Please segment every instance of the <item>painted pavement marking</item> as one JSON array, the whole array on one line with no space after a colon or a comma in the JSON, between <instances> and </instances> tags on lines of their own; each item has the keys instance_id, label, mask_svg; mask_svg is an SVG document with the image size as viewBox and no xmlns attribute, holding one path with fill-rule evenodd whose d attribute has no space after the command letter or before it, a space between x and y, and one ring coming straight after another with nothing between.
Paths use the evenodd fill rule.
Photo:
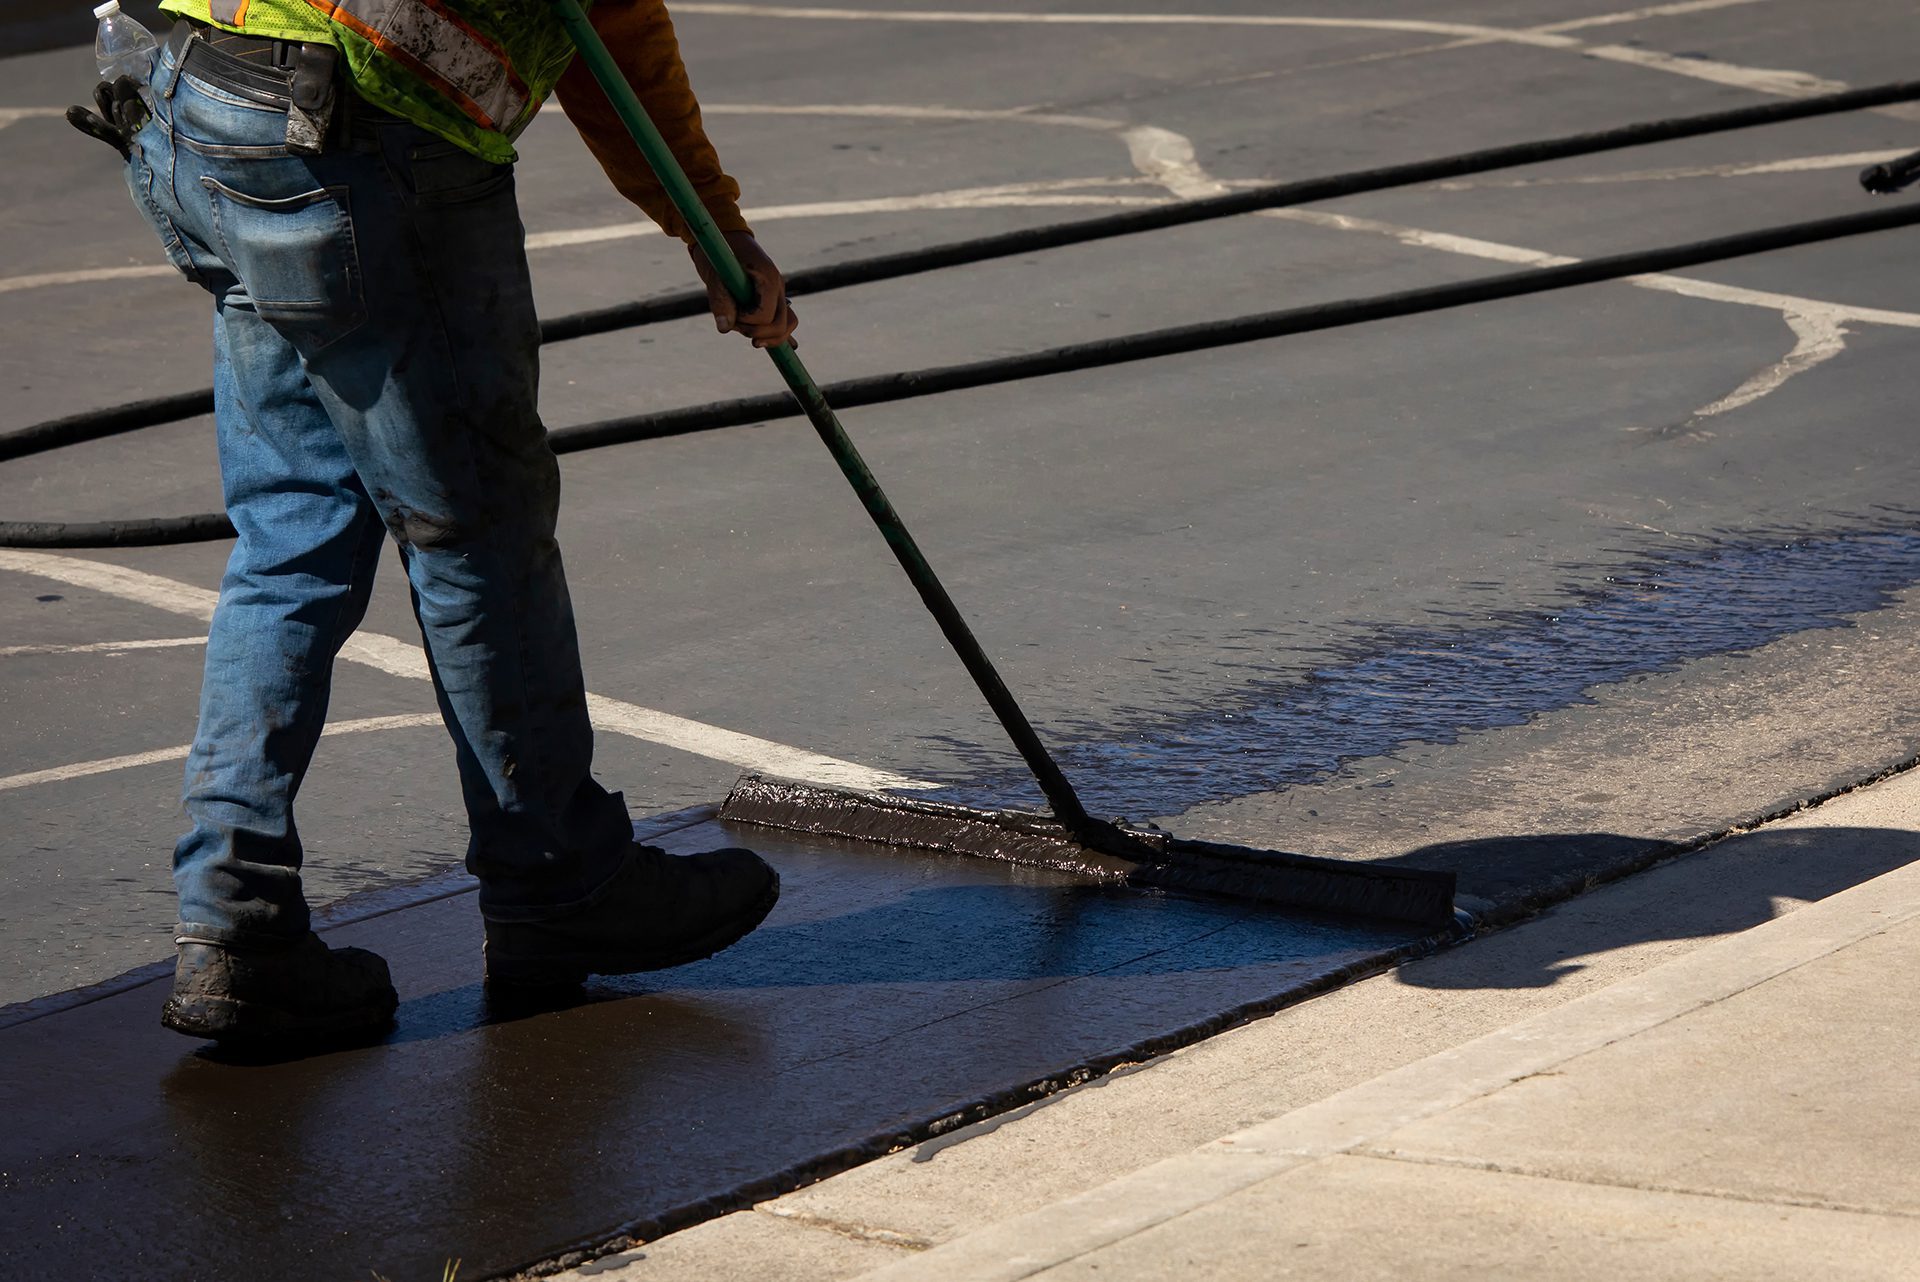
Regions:
<instances>
[{"instance_id":1,"label":"painted pavement marking","mask_svg":"<svg viewBox=\"0 0 1920 1282\"><path fill-rule=\"evenodd\" d=\"M1920 314L1854 306L1800 296L1719 284L1665 273L1654 273L1622 278L1630 286L1707 301L1762 308L1778 312L1797 340L1785 356L1753 375L1727 395L1695 410L1689 418L1696 422L1756 402L1796 376L1843 352L1848 322L1920 329ZM1386 236L1408 246L1526 266L1543 267L1575 263L1577 258L1486 240L1312 209L1288 208L1257 211L1258 215L1338 230ZM1190 138L1156 126L1136 126L1122 134L1137 170L1182 199L1194 199L1228 192L1232 186L1212 178L1199 163Z\"/></svg>"},{"instance_id":2,"label":"painted pavement marking","mask_svg":"<svg viewBox=\"0 0 1920 1282\"><path fill-rule=\"evenodd\" d=\"M1620 45L1592 45L1563 33L1584 26L1600 26L1765 0L1724 0L1720 3L1663 5L1584 19L1549 27L1505 28L1470 23L1411 19L1179 13L1058 13L1013 11L903 10L706 2L689 0L675 5L675 13L728 17L780 18L793 20L955 24L1070 26L1095 25L1205 26L1338 29L1452 36L1467 44L1499 43L1556 50L1776 96L1805 97L1845 90L1845 83L1794 70L1752 67Z\"/></svg>"},{"instance_id":3,"label":"painted pavement marking","mask_svg":"<svg viewBox=\"0 0 1920 1282\"><path fill-rule=\"evenodd\" d=\"M1646 21L1653 19L1735 7L1743 7L1758 3L1774 3L1776 0L1679 0L1679 2L1659 4L1537 26L1529 29L1539 32L1558 33Z\"/></svg>"},{"instance_id":4,"label":"painted pavement marking","mask_svg":"<svg viewBox=\"0 0 1920 1282\"><path fill-rule=\"evenodd\" d=\"M915 194L773 205L745 211L756 222L825 217L998 208L1121 208L1163 203L1156 198L1095 192L1089 189L1164 184L1152 177L1117 176L1007 183ZM917 104L786 104L724 103L702 107L708 116L817 116L918 121L1003 122L1074 128L1120 135L1179 135L1109 117L1044 111L1034 107L964 108ZM1873 163L1905 153L1873 152L1616 175L1435 184L1441 190L1462 190L1472 186L1521 186L1790 173ZM0 277L0 294L46 288L175 276L172 266L163 263L80 269ZM652 221L640 221L530 233L524 242L531 253L657 235ZM1697 0L1583 19L1560 27L1599 25L1769 0ZM1359 19L1264 19L1260 21L1315 25L1351 25ZM1222 184L1205 178L1216 192L1230 186L1262 186L1257 179ZM1039 15L1063 19L1118 18L1126 15ZM805 10L887 17L862 10ZM11 109L29 114L57 115L57 109ZM1462 43L1480 44L1495 38L1486 35ZM1007 15L983 14L974 17L998 19ZM918 11L920 20L939 11ZM748 7L712 5L715 10ZM701 8L682 4L682 12ZM1170 15L1133 15L1159 19Z\"/></svg>"},{"instance_id":5,"label":"painted pavement marking","mask_svg":"<svg viewBox=\"0 0 1920 1282\"><path fill-rule=\"evenodd\" d=\"M1707 178L1726 178L1853 169L1894 160L1910 153L1900 150L1820 154L1765 161L1576 175L1526 178L1443 180L1432 185L1436 190L1461 191L1484 189L1516 189L1555 186L1663 182Z\"/></svg>"},{"instance_id":6,"label":"painted pavement marking","mask_svg":"<svg viewBox=\"0 0 1920 1282\"><path fill-rule=\"evenodd\" d=\"M33 289L131 279L177 276L179 272L169 264L162 263L39 273L0 278L0 294Z\"/></svg>"},{"instance_id":7,"label":"painted pavement marking","mask_svg":"<svg viewBox=\"0 0 1920 1282\"><path fill-rule=\"evenodd\" d=\"M64 118L65 109L56 107L15 107L11 108L0 108L0 130L25 119L42 118Z\"/></svg>"},{"instance_id":8,"label":"painted pavement marking","mask_svg":"<svg viewBox=\"0 0 1920 1282\"><path fill-rule=\"evenodd\" d=\"M68 780L159 763L186 759L190 751L190 744L72 764L0 777L0 791ZM323 737L441 724L438 714L403 714L360 719L328 724L323 731Z\"/></svg>"},{"instance_id":9,"label":"painted pavement marking","mask_svg":"<svg viewBox=\"0 0 1920 1282\"><path fill-rule=\"evenodd\" d=\"M1109 25L1293 28L1384 31L1472 38L1550 48L1585 48L1582 41L1558 34L1469 23L1418 19L1326 17L1246 14L1086 12L1059 13L1000 10L881 9L735 3L709 3L704 0L684 0L673 7L677 14L821 21L870 21L915 24L1094 26Z\"/></svg>"},{"instance_id":10,"label":"painted pavement marking","mask_svg":"<svg viewBox=\"0 0 1920 1282\"><path fill-rule=\"evenodd\" d=\"M595 727L739 767L817 783L868 790L927 790L938 785L590 693L589 708ZM0 568L97 591L182 616L210 622L219 594L196 586L110 563L45 553L0 548ZM423 650L379 633L358 632L341 649L340 658L397 676L421 680L431 679Z\"/></svg>"},{"instance_id":11,"label":"painted pavement marking","mask_svg":"<svg viewBox=\"0 0 1920 1282\"><path fill-rule=\"evenodd\" d=\"M31 644L0 647L0 658L39 655L114 653L153 649L195 647L205 645L205 636L133 640L72 644Z\"/></svg>"}]
</instances>

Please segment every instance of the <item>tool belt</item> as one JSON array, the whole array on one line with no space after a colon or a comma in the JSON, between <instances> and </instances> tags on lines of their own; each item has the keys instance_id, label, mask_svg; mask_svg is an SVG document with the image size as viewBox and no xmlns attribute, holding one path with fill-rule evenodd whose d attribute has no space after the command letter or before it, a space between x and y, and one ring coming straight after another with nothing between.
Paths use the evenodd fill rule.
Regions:
<instances>
[{"instance_id":1,"label":"tool belt","mask_svg":"<svg viewBox=\"0 0 1920 1282\"><path fill-rule=\"evenodd\" d=\"M332 45L278 40L230 32L186 19L176 22L167 37L167 45L181 71L227 92L287 111L286 146L294 154L314 155L339 147L348 135L350 117L368 123L399 121L353 95L340 70L339 50Z\"/></svg>"}]
</instances>

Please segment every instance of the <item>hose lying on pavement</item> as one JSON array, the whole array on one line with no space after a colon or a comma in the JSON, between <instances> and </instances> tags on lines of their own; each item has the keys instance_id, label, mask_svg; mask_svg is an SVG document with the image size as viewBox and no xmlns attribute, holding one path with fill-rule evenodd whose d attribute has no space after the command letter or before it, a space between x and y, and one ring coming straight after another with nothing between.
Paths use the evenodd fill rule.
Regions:
<instances>
[{"instance_id":1,"label":"hose lying on pavement","mask_svg":"<svg viewBox=\"0 0 1920 1282\"><path fill-rule=\"evenodd\" d=\"M795 272L787 281L790 295L816 294L976 262L1294 205L1583 155L1920 99L1920 81L1902 81L1832 94L1650 122L1249 189L1066 223L1035 227ZM849 407L1354 323L1670 268L1644 265L1598 275L1510 288L1519 281L1621 261L1668 261L1663 257L1756 238L1753 248L1733 248L1679 261L1682 266L1906 224L1879 211L1627 255L1437 287L1101 340L995 360L852 380L825 388L833 403ZM0 435L0 462L213 412L213 391L205 389L76 414ZM0 547L138 547L230 537L233 529L220 514L97 522L0 522ZM756 422L800 413L784 392L559 429L551 437L559 452ZM690 290L544 320L542 342L558 342L704 314L709 304L704 291ZM1770 238L1832 228L1770 244Z\"/></svg>"},{"instance_id":2,"label":"hose lying on pavement","mask_svg":"<svg viewBox=\"0 0 1920 1282\"><path fill-rule=\"evenodd\" d=\"M845 380L823 388L832 405L851 408L1412 315L1686 267L1920 223L1920 202L1864 212L1447 284L1150 331L973 362ZM553 431L549 438L557 454L797 416L803 411L786 393L771 393L580 425ZM0 546L29 547L146 546L221 538L233 532L223 516L212 513L183 517L90 523L0 522Z\"/></svg>"},{"instance_id":3,"label":"hose lying on pavement","mask_svg":"<svg viewBox=\"0 0 1920 1282\"><path fill-rule=\"evenodd\" d=\"M1023 229L798 271L786 280L790 295L816 294L971 263L1249 213L1636 146L1882 106L1920 98L1920 81L1903 81L1818 96L1648 122L1304 180L1262 186L1215 196L1064 223ZM211 388L81 413L0 435L0 461L213 412ZM542 342L552 343L705 314L709 303L704 290L688 290L542 321Z\"/></svg>"}]
</instances>

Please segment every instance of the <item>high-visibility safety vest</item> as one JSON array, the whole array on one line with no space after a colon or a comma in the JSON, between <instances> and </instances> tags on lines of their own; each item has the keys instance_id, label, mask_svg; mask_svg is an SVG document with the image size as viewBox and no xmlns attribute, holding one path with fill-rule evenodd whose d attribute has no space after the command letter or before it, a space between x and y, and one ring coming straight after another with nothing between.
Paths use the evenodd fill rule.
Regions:
<instances>
[{"instance_id":1,"label":"high-visibility safety vest","mask_svg":"<svg viewBox=\"0 0 1920 1282\"><path fill-rule=\"evenodd\" d=\"M545 0L163 0L161 10L248 35L338 45L356 92L376 106L406 118L488 160L502 164L515 159L514 143L562 76L575 50Z\"/></svg>"}]
</instances>

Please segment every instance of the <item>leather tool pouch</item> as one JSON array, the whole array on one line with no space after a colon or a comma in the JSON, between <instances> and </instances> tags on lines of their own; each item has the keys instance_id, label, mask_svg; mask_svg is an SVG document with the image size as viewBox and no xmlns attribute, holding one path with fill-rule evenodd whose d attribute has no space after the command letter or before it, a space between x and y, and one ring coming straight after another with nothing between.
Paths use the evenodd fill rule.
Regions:
<instances>
[{"instance_id":1,"label":"leather tool pouch","mask_svg":"<svg viewBox=\"0 0 1920 1282\"><path fill-rule=\"evenodd\" d=\"M336 102L338 50L334 46L319 44L301 44L293 63L290 100L286 129L286 147L290 153L316 156L325 150Z\"/></svg>"}]
</instances>

